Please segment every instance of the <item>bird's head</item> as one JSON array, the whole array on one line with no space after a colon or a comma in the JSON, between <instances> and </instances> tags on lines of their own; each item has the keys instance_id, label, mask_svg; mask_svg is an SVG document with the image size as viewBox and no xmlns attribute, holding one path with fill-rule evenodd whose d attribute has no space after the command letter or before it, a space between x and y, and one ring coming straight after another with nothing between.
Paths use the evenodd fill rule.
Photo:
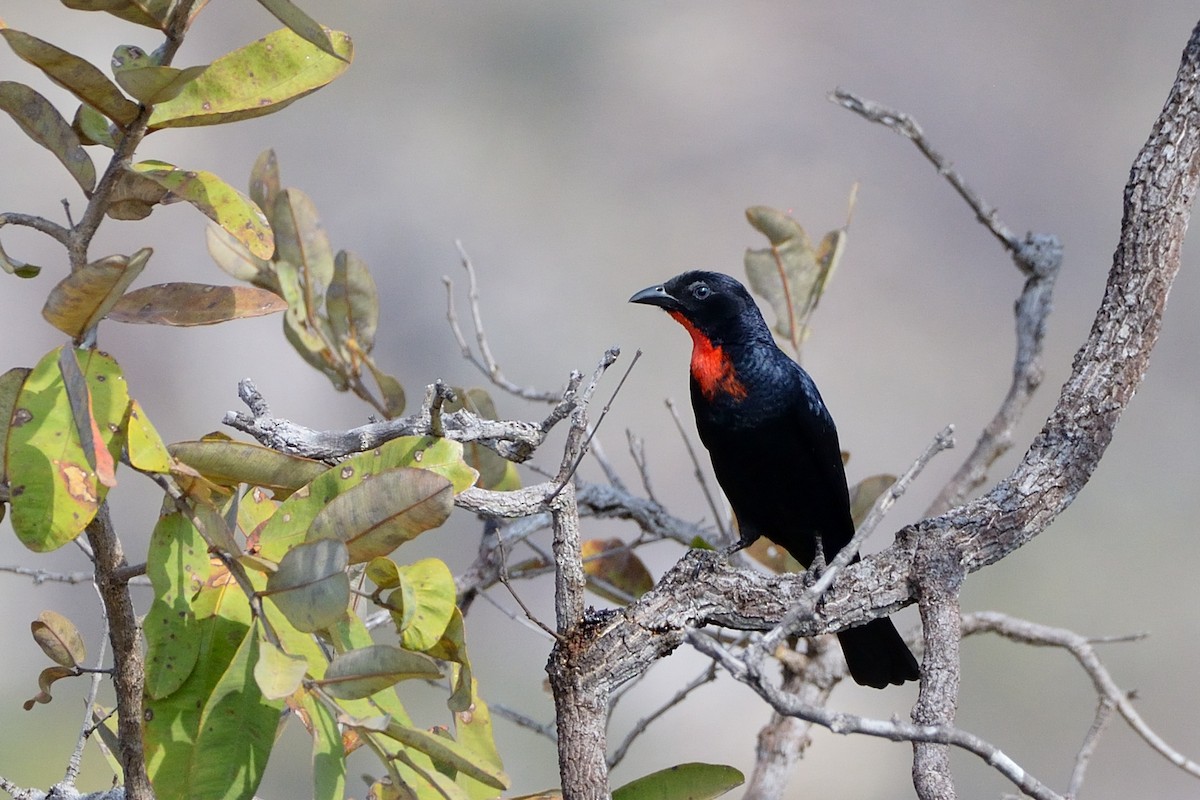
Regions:
<instances>
[{"instance_id":1,"label":"bird's head","mask_svg":"<svg viewBox=\"0 0 1200 800\"><path fill-rule=\"evenodd\" d=\"M689 271L676 276L661 284L643 289L632 296L628 302L660 306L692 333L694 338L697 332L714 344L764 334L770 336L759 310L750 294L739 281L722 273L703 271Z\"/></svg>"}]
</instances>

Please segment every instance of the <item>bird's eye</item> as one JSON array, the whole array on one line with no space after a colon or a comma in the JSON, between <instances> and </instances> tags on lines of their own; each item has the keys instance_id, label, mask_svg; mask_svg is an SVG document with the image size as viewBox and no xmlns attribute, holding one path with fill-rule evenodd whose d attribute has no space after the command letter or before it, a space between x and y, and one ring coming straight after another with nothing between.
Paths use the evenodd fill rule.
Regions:
<instances>
[{"instance_id":1,"label":"bird's eye","mask_svg":"<svg viewBox=\"0 0 1200 800\"><path fill-rule=\"evenodd\" d=\"M704 300L712 293L708 285L700 284L693 287L692 292L693 296L698 300Z\"/></svg>"}]
</instances>

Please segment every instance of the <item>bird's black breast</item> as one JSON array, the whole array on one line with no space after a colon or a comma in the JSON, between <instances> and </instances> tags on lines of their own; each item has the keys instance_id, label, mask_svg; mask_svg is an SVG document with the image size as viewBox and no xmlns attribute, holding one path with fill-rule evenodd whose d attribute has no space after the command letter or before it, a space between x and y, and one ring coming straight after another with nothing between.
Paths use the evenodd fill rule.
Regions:
<instances>
[{"instance_id":1,"label":"bird's black breast","mask_svg":"<svg viewBox=\"0 0 1200 800\"><path fill-rule=\"evenodd\" d=\"M739 378L747 387L746 397L737 402L730 398L707 399L693 384L692 397L699 436L710 453L716 478L727 496L744 540L764 536L787 550L807 567L814 558L817 536L821 541L826 562L854 535L839 444L835 425L808 374L780 352L781 360L738 371Z\"/></svg>"}]
</instances>

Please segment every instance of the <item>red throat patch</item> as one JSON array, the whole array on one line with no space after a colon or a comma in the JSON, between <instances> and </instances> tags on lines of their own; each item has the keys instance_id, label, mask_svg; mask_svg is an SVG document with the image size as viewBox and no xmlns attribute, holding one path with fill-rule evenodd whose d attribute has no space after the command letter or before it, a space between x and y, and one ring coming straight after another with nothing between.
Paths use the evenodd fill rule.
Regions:
<instances>
[{"instance_id":1,"label":"red throat patch","mask_svg":"<svg viewBox=\"0 0 1200 800\"><path fill-rule=\"evenodd\" d=\"M690 372L705 397L711 400L719 392L738 400L744 399L747 393L746 388L737 377L733 365L721 347L715 345L684 316L679 311L668 311L669 315L681 324L690 335L693 341L693 348L690 366Z\"/></svg>"}]
</instances>

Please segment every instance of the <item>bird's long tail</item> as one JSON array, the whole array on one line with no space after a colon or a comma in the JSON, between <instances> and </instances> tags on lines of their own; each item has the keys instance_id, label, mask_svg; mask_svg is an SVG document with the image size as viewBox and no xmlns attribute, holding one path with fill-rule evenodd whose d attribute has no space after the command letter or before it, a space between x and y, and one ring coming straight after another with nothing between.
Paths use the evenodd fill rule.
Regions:
<instances>
[{"instance_id":1,"label":"bird's long tail","mask_svg":"<svg viewBox=\"0 0 1200 800\"><path fill-rule=\"evenodd\" d=\"M879 618L860 626L841 631L837 634L852 678L859 684L876 688L884 688L889 684L899 685L919 678L919 668L916 660L889 618Z\"/></svg>"}]
</instances>

